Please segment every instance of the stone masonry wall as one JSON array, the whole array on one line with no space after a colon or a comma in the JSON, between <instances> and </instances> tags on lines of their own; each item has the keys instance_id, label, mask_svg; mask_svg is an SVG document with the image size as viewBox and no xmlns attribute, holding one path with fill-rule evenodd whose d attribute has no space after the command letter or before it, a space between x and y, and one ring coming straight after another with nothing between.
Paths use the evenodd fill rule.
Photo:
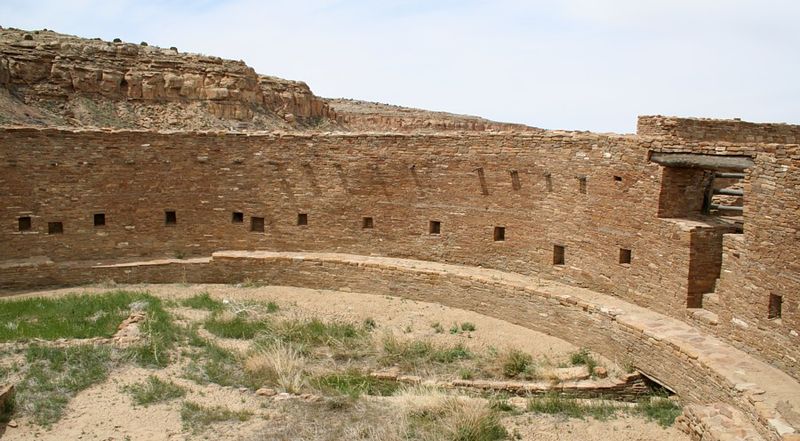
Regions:
<instances>
[{"instance_id":1,"label":"stone masonry wall","mask_svg":"<svg viewBox=\"0 0 800 441\"><path fill-rule=\"evenodd\" d=\"M638 120L637 134L644 136L673 137L689 141L759 143L795 144L800 143L800 125L796 125L772 123L754 123L734 119L729 120L669 117L663 116L640 116Z\"/></svg>"},{"instance_id":2,"label":"stone masonry wall","mask_svg":"<svg viewBox=\"0 0 800 441\"><path fill-rule=\"evenodd\" d=\"M745 231L738 273L742 283L725 283L727 258L721 256L723 273L713 307L723 320L708 329L800 376L798 288L798 156L798 147L674 143L655 138L554 132L515 134L447 135L316 135L173 133L7 129L0 131L0 262L0 288L24 285L26 275L14 276L14 269L35 258L59 262L202 256L218 250L327 251L405 257L486 267L556 279L619 296L631 302L687 320L692 239L710 227L709 219L658 218L664 169L647 161L649 151L687 151L753 155L756 165L745 183ZM766 319L769 293L783 295L783 315L778 321ZM749 330L739 328L730 336L734 317L748 322ZM565 264L554 264L554 247L563 247ZM31 230L20 231L21 218L30 218ZM105 225L94 226L94 214L104 214ZM630 264L621 260L622 250L631 250ZM175 212L175 224L168 223L166 211Z\"/></svg>"}]
</instances>

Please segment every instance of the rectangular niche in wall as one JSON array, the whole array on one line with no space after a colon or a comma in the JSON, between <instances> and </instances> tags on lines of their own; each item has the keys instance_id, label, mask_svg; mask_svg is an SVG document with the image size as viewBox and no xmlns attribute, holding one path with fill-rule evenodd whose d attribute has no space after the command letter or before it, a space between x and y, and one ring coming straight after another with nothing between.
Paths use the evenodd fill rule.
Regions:
<instances>
[{"instance_id":1,"label":"rectangular niche in wall","mask_svg":"<svg viewBox=\"0 0 800 441\"><path fill-rule=\"evenodd\" d=\"M429 234L435 235L439 235L441 232L441 222L439 221L431 220L429 223Z\"/></svg>"},{"instance_id":2,"label":"rectangular niche in wall","mask_svg":"<svg viewBox=\"0 0 800 441\"><path fill-rule=\"evenodd\" d=\"M297 225L299 226L303 226L308 225L308 215L305 213L299 213L297 217Z\"/></svg>"},{"instance_id":3,"label":"rectangular niche in wall","mask_svg":"<svg viewBox=\"0 0 800 441\"><path fill-rule=\"evenodd\" d=\"M231 219L232 223L237 224L242 224L244 221L244 214L241 212L232 212L232 217Z\"/></svg>"},{"instance_id":4,"label":"rectangular niche in wall","mask_svg":"<svg viewBox=\"0 0 800 441\"><path fill-rule=\"evenodd\" d=\"M629 264L631 263L632 255L632 251L629 249L620 248L619 253L619 263L622 264Z\"/></svg>"},{"instance_id":5,"label":"rectangular niche in wall","mask_svg":"<svg viewBox=\"0 0 800 441\"><path fill-rule=\"evenodd\" d=\"M251 217L251 220L250 231L255 232L264 232L265 230L265 222L263 217Z\"/></svg>"},{"instance_id":6,"label":"rectangular niche in wall","mask_svg":"<svg viewBox=\"0 0 800 441\"><path fill-rule=\"evenodd\" d=\"M104 213L95 213L93 216L93 223L95 227L104 226L105 226L106 222L105 215Z\"/></svg>"},{"instance_id":7,"label":"rectangular niche in wall","mask_svg":"<svg viewBox=\"0 0 800 441\"><path fill-rule=\"evenodd\" d=\"M63 232L63 223L61 222L48 222L48 234L62 234Z\"/></svg>"},{"instance_id":8,"label":"rectangular niche in wall","mask_svg":"<svg viewBox=\"0 0 800 441\"><path fill-rule=\"evenodd\" d=\"M512 170L510 171L512 186L513 191L517 191L521 189L521 183L519 175L519 172L516 170Z\"/></svg>"},{"instance_id":9,"label":"rectangular niche in wall","mask_svg":"<svg viewBox=\"0 0 800 441\"><path fill-rule=\"evenodd\" d=\"M30 216L24 216L18 218L18 231L30 231L32 228L32 221Z\"/></svg>"},{"instance_id":10,"label":"rectangular niche in wall","mask_svg":"<svg viewBox=\"0 0 800 441\"><path fill-rule=\"evenodd\" d=\"M587 193L587 177L585 176L578 176L579 186L579 191L582 195Z\"/></svg>"},{"instance_id":11,"label":"rectangular niche in wall","mask_svg":"<svg viewBox=\"0 0 800 441\"><path fill-rule=\"evenodd\" d=\"M168 225L175 225L177 224L177 220L176 211L168 210L169 211L165 211L165 224Z\"/></svg>"},{"instance_id":12,"label":"rectangular niche in wall","mask_svg":"<svg viewBox=\"0 0 800 441\"><path fill-rule=\"evenodd\" d=\"M362 220L362 228L365 229L372 229L374 226L373 218L371 217L363 217Z\"/></svg>"},{"instance_id":13,"label":"rectangular niche in wall","mask_svg":"<svg viewBox=\"0 0 800 441\"><path fill-rule=\"evenodd\" d=\"M553 252L553 265L565 265L565 247L560 245L554 245Z\"/></svg>"},{"instance_id":14,"label":"rectangular niche in wall","mask_svg":"<svg viewBox=\"0 0 800 441\"><path fill-rule=\"evenodd\" d=\"M495 226L497 227L494 227L493 237L494 241L505 241L505 227L499 226Z\"/></svg>"},{"instance_id":15,"label":"rectangular niche in wall","mask_svg":"<svg viewBox=\"0 0 800 441\"><path fill-rule=\"evenodd\" d=\"M550 172L546 172L544 175L545 181L546 191L548 192L552 192L553 190L552 176Z\"/></svg>"},{"instance_id":16,"label":"rectangular niche in wall","mask_svg":"<svg viewBox=\"0 0 800 441\"><path fill-rule=\"evenodd\" d=\"M769 299L769 304L768 319L777 319L781 318L782 310L782 296L773 294L770 294Z\"/></svg>"}]
</instances>

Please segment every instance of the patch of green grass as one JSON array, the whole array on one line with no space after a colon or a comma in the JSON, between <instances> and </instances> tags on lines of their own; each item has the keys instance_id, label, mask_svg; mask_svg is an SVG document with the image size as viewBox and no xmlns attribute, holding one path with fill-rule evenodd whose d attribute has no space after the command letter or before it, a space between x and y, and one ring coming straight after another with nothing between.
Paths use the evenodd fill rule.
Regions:
<instances>
[{"instance_id":1,"label":"patch of green grass","mask_svg":"<svg viewBox=\"0 0 800 441\"><path fill-rule=\"evenodd\" d=\"M363 394L381 396L389 396L394 394L399 387L399 383L392 381L378 379L364 374L357 370L347 370L349 371L328 374L314 378L310 384L325 392L334 391L340 394L356 398Z\"/></svg>"},{"instance_id":2,"label":"patch of green grass","mask_svg":"<svg viewBox=\"0 0 800 441\"><path fill-rule=\"evenodd\" d=\"M214 314L206 320L203 325L206 330L215 335L223 338L244 339L248 340L253 338L260 333L265 331L269 328L270 324L265 321L248 320L244 315L240 314L230 319L223 319L219 314Z\"/></svg>"},{"instance_id":3,"label":"patch of green grass","mask_svg":"<svg viewBox=\"0 0 800 441\"><path fill-rule=\"evenodd\" d=\"M64 409L70 400L76 393L107 379L109 369L111 352L108 347L101 346L83 345L64 348L53 348L31 345L25 355L28 369L23 379L17 386L17 403L20 409L31 416L36 424L48 427L61 418Z\"/></svg>"},{"instance_id":4,"label":"patch of green grass","mask_svg":"<svg viewBox=\"0 0 800 441\"><path fill-rule=\"evenodd\" d=\"M135 404L140 405L147 406L151 404L158 403L184 397L186 394L186 389L170 381L164 381L151 374L144 382L132 384L124 388L124 391L130 393Z\"/></svg>"},{"instance_id":5,"label":"patch of green grass","mask_svg":"<svg viewBox=\"0 0 800 441\"><path fill-rule=\"evenodd\" d=\"M476 330L476 326L473 323L469 322L463 322L461 325L461 330L467 332L475 331Z\"/></svg>"},{"instance_id":6,"label":"patch of green grass","mask_svg":"<svg viewBox=\"0 0 800 441\"><path fill-rule=\"evenodd\" d=\"M140 331L145 338L143 342L127 349L126 353L128 357L140 365L147 367L166 367L170 361L169 353L180 336L180 331L174 324L170 315L165 309L161 300L148 294L147 297L139 302L145 308L146 318L140 325Z\"/></svg>"},{"instance_id":7,"label":"patch of green grass","mask_svg":"<svg viewBox=\"0 0 800 441\"><path fill-rule=\"evenodd\" d=\"M682 413L682 409L680 405L668 399L661 397L641 399L636 408L637 412L645 416L648 420L656 422L663 427L668 427L674 424L675 419Z\"/></svg>"},{"instance_id":8,"label":"patch of green grass","mask_svg":"<svg viewBox=\"0 0 800 441\"><path fill-rule=\"evenodd\" d=\"M370 331L371 331L377 328L377 324L375 320L373 318L369 317L364 320L363 325L365 330Z\"/></svg>"},{"instance_id":9,"label":"patch of green grass","mask_svg":"<svg viewBox=\"0 0 800 441\"><path fill-rule=\"evenodd\" d=\"M193 356L193 360L186 366L185 377L199 384L215 383L224 386L238 387L244 385L245 381L240 359L232 352L196 336L193 338L194 342L194 346L198 348L198 352Z\"/></svg>"},{"instance_id":10,"label":"patch of green grass","mask_svg":"<svg viewBox=\"0 0 800 441\"><path fill-rule=\"evenodd\" d=\"M468 441L495 441L505 439L509 435L500 422L498 412L482 404L478 407L474 404L469 404L450 399L444 402L437 407L428 408L412 411L407 415L408 427L406 435L410 439L439 440Z\"/></svg>"},{"instance_id":11,"label":"patch of green grass","mask_svg":"<svg viewBox=\"0 0 800 441\"><path fill-rule=\"evenodd\" d=\"M98 295L74 294L62 297L40 297L17 300L0 300L0 341L11 341L23 339L38 338L46 340L53 340L61 338L77 338L110 337L115 333L120 322L128 316L131 311L131 303L143 301L150 301L155 298L145 293L122 291L114 291Z\"/></svg>"},{"instance_id":12,"label":"patch of green grass","mask_svg":"<svg viewBox=\"0 0 800 441\"><path fill-rule=\"evenodd\" d=\"M400 340L393 336L388 336L383 341L383 351L382 360L384 364L409 364L415 366L424 363L439 363L448 364L460 360L470 359L474 356L466 347L461 344L451 346L443 345L436 345L431 342L423 340Z\"/></svg>"},{"instance_id":13,"label":"patch of green grass","mask_svg":"<svg viewBox=\"0 0 800 441\"><path fill-rule=\"evenodd\" d=\"M286 342L309 346L352 345L362 342L369 336L368 331L351 323L341 322L324 322L316 318L309 320L291 320L282 323L272 331L282 340Z\"/></svg>"},{"instance_id":14,"label":"patch of green grass","mask_svg":"<svg viewBox=\"0 0 800 441\"><path fill-rule=\"evenodd\" d=\"M460 325L459 327L458 323L453 323L449 330L450 334L456 334L460 333Z\"/></svg>"},{"instance_id":15,"label":"patch of green grass","mask_svg":"<svg viewBox=\"0 0 800 441\"><path fill-rule=\"evenodd\" d=\"M568 417L582 419L586 417L592 417L599 420L606 420L615 416L619 409L613 406L603 402L593 402L589 404L584 404L573 398L568 398L555 395L547 395L540 397L533 397L529 399L527 407L528 411L539 413L561 415Z\"/></svg>"},{"instance_id":16,"label":"patch of green grass","mask_svg":"<svg viewBox=\"0 0 800 441\"><path fill-rule=\"evenodd\" d=\"M594 359L586 348L582 348L577 352L573 353L570 357L570 361L573 366L585 365L587 368L589 374L593 374L594 369L597 365L597 361Z\"/></svg>"},{"instance_id":17,"label":"patch of green grass","mask_svg":"<svg viewBox=\"0 0 800 441\"><path fill-rule=\"evenodd\" d=\"M246 421L252 417L252 413L244 410L238 411L234 411L222 406L216 406L208 407L189 401L183 403L181 411L181 417L184 427L196 432L216 422L231 421Z\"/></svg>"},{"instance_id":18,"label":"patch of green grass","mask_svg":"<svg viewBox=\"0 0 800 441\"><path fill-rule=\"evenodd\" d=\"M278 312L280 308L278 304L272 301L269 301L266 305L266 309L268 313L273 313Z\"/></svg>"},{"instance_id":19,"label":"patch of green grass","mask_svg":"<svg viewBox=\"0 0 800 441\"><path fill-rule=\"evenodd\" d=\"M502 355L500 359L502 374L507 378L511 378L522 377L527 378L532 377L535 371L535 367L532 356L530 354L514 349Z\"/></svg>"},{"instance_id":20,"label":"patch of green grass","mask_svg":"<svg viewBox=\"0 0 800 441\"><path fill-rule=\"evenodd\" d=\"M433 323L431 326L437 334L438 333L442 333L444 332L444 328L442 326L439 322L435 322L437 323Z\"/></svg>"},{"instance_id":21,"label":"patch of green grass","mask_svg":"<svg viewBox=\"0 0 800 441\"><path fill-rule=\"evenodd\" d=\"M203 292L186 299L184 299L179 303L183 306L191 308L212 311L220 311L224 306L222 302L211 297L208 292Z\"/></svg>"}]
</instances>

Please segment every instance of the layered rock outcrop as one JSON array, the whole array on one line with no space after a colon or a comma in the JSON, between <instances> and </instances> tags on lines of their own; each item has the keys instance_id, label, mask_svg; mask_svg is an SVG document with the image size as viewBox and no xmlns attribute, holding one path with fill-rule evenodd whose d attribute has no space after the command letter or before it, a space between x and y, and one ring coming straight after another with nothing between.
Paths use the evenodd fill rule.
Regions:
<instances>
[{"instance_id":1,"label":"layered rock outcrop","mask_svg":"<svg viewBox=\"0 0 800 441\"><path fill-rule=\"evenodd\" d=\"M305 83L261 76L243 62L201 55L181 53L175 48L166 49L139 44L82 39L46 31L29 32L3 28L0 32L0 86L6 89L0 99L0 105L5 104L3 123L120 127L197 129L202 128L281 129L304 128L310 125L335 124L336 115L322 99L314 95ZM29 106L28 111L14 112L11 107Z\"/></svg>"}]
</instances>

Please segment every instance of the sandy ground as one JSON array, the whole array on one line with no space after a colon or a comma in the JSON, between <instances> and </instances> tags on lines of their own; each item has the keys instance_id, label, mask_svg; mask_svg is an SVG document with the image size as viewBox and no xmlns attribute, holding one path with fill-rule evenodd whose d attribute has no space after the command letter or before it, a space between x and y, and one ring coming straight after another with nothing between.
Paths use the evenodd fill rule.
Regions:
<instances>
[{"instance_id":1,"label":"sandy ground","mask_svg":"<svg viewBox=\"0 0 800 441\"><path fill-rule=\"evenodd\" d=\"M4 440L123 440L260 439L354 439L348 431L326 434L324 427L362 425L358 412L350 413L351 421L320 405L297 398L282 402L269 398L256 396L253 392L215 385L199 385L181 377L181 359L164 370L151 370L129 366L113 370L108 381L85 390L72 399L63 418L48 430L33 425L24 418L18 418L19 428L9 428L0 437ZM173 285L122 285L115 288L147 291L163 298L182 298L206 291L216 298L237 302L252 300L276 302L280 307L279 314L289 317L313 317L359 322L371 317L377 324L378 330L452 343L458 341L472 347L519 348L537 357L562 358L579 349L567 342L509 323L472 312L426 303L385 296L287 287L260 287L248 288L225 285ZM666 429L640 418L622 417L608 421L569 419L527 413L516 416L506 416L503 421L510 434L517 434L523 440L689 440L674 428ZM201 434L183 429L180 416L181 400L144 407L134 406L129 395L121 390L122 386L142 381L152 373L189 389L185 399L206 405L222 405L233 410L247 410L254 414L247 422L220 422ZM83 287L25 293L20 296L107 292L108 287ZM172 311L179 320L201 320L204 312L175 307ZM449 334L448 329L456 323L471 322L477 327L473 333ZM369 420L377 423L391 418L391 404L380 404L377 416ZM305 424L320 426L312 433L298 428ZM438 322L446 330L437 334L431 325ZM602 364L613 367L613 363L603 359Z\"/></svg>"}]
</instances>

